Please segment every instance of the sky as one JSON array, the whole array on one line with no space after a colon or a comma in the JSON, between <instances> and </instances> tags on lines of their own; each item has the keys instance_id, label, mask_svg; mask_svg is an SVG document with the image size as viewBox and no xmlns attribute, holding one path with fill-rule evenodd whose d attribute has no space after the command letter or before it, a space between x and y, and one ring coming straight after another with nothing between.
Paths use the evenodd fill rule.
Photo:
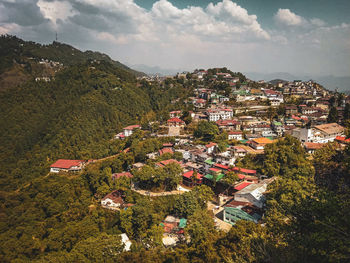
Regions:
<instances>
[{"instance_id":1,"label":"sky","mask_svg":"<svg viewBox=\"0 0 350 263\"><path fill-rule=\"evenodd\" d=\"M46 44L53 42L57 31L59 40L82 50L92 50L106 53L116 60L129 65L141 64L169 69L192 70L196 68L227 67L234 71L270 73L275 72L286 72L298 75L320 75L350 76L350 0L222 0L218 1L208 0L192 0L186 1L162 0L0 0L0 34L12 34L24 39Z\"/></svg>"}]
</instances>

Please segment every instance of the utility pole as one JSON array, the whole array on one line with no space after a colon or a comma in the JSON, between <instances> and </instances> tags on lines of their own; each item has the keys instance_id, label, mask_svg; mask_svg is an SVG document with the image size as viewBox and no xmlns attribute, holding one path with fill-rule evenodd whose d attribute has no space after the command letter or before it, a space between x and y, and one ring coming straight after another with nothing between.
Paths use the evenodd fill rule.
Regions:
<instances>
[{"instance_id":1,"label":"utility pole","mask_svg":"<svg viewBox=\"0 0 350 263\"><path fill-rule=\"evenodd\" d=\"M56 42L58 42L58 35L56 30L56 38L55 36Z\"/></svg>"}]
</instances>

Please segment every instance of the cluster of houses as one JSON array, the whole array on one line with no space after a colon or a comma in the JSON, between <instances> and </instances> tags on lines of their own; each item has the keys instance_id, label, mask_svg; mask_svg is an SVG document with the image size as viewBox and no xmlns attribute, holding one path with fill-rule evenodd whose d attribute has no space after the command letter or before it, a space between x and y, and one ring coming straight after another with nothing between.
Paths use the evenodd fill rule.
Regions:
<instances>
[{"instance_id":1,"label":"cluster of houses","mask_svg":"<svg viewBox=\"0 0 350 263\"><path fill-rule=\"evenodd\" d=\"M176 136L174 144L166 143L159 151L147 154L148 159L154 159L166 153L181 153L182 160L171 159L155 162L155 167L163 167L171 163L178 163L182 169L182 178L181 187L190 191L194 186L205 185L211 187L216 195L216 202L223 212L223 221L232 225L238 220L244 219L258 223L263 215L265 204L265 194L267 187L274 179L266 177L255 170L248 167L236 167L237 161L247 155L263 155L266 146L282 138L288 134L300 140L307 152L312 153L327 143L335 141L342 145L350 144L350 140L344 136L345 131L344 127L337 123L327 123L329 108L330 93L313 81L304 82L300 81L271 83L259 82L260 88L250 81L240 82L239 78L228 73L217 72L209 81L226 82L231 91L229 96L201 84L196 88L193 97L188 98L187 103L193 106L193 110L189 112L193 122L208 121L216 124L221 134L227 134L227 139L230 143L222 151L217 143L195 144L193 140L192 134L186 134L186 122L180 117L184 114L180 109L169 112L169 118L163 125L169 128L168 136ZM180 239L187 222L185 218L178 218L169 215L161 224L166 234L163 241L166 246L171 246ZM104 197L101 201L102 207L114 210L126 209L134 204L126 203L124 191L116 190ZM68 172L81 170L88 162L81 160L59 160L50 166L50 171L55 173L63 171ZM125 127L114 139L125 139L142 127L137 124ZM197 70L189 75L203 83L208 72L204 70ZM350 97L344 97L337 107L340 121L346 103L350 103ZM129 177L132 181L133 175L129 170L121 173L113 174L111 179L116 180L122 177ZM286 104L286 97L293 97L298 100L298 104ZM145 163L134 163L131 168L140 169ZM188 72L176 77L189 78ZM284 110L278 114L271 114L278 109ZM234 174L236 179L233 183L229 178ZM154 136L165 136L159 134ZM151 81L161 81L157 79Z\"/></svg>"}]
</instances>

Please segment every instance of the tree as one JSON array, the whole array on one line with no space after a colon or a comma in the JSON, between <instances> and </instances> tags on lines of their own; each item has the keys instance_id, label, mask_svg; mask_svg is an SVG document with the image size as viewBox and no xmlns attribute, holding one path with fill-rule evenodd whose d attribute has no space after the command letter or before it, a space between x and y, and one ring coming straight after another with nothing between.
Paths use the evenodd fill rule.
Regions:
<instances>
[{"instance_id":1,"label":"tree","mask_svg":"<svg viewBox=\"0 0 350 263\"><path fill-rule=\"evenodd\" d=\"M124 244L121 241L120 235L109 235L105 233L101 233L98 237L91 237L78 243L70 253L72 257L76 259L75 261L81 261L99 262L103 261L107 258L111 260L118 258L118 254L122 252L124 248Z\"/></svg>"},{"instance_id":2,"label":"tree","mask_svg":"<svg viewBox=\"0 0 350 263\"><path fill-rule=\"evenodd\" d=\"M330 123L338 122L338 112L335 106L331 106L327 119L327 122Z\"/></svg>"},{"instance_id":3,"label":"tree","mask_svg":"<svg viewBox=\"0 0 350 263\"><path fill-rule=\"evenodd\" d=\"M187 234L188 233L191 239L191 242L194 246L198 246L202 243L207 240L213 239L213 238L216 234L213 218L209 215L209 211L206 209L198 209L194 211L194 212L188 219L189 224L188 225L186 229L185 229Z\"/></svg>"},{"instance_id":4,"label":"tree","mask_svg":"<svg viewBox=\"0 0 350 263\"><path fill-rule=\"evenodd\" d=\"M300 142L295 138L288 135L284 139L272 144L267 145L265 148L265 154L263 162L263 166L262 170L264 174L270 177L274 176L278 176L295 177L302 175L309 176L313 176L314 172L313 168L309 161L306 159L306 155L304 150L301 146Z\"/></svg>"},{"instance_id":5,"label":"tree","mask_svg":"<svg viewBox=\"0 0 350 263\"><path fill-rule=\"evenodd\" d=\"M194 132L194 136L198 138L202 138L207 141L209 141L213 140L215 136L219 133L219 131L218 127L214 123L205 121L200 121L198 124L197 128Z\"/></svg>"},{"instance_id":6,"label":"tree","mask_svg":"<svg viewBox=\"0 0 350 263\"><path fill-rule=\"evenodd\" d=\"M350 103L348 103L345 105L344 112L344 116L343 114L344 120L345 121L350 119Z\"/></svg>"},{"instance_id":7,"label":"tree","mask_svg":"<svg viewBox=\"0 0 350 263\"><path fill-rule=\"evenodd\" d=\"M225 177L222 179L222 183L223 182L228 185L227 192L232 186L233 185L234 185L239 179L238 175L235 173L231 171L227 173L226 173Z\"/></svg>"}]
</instances>

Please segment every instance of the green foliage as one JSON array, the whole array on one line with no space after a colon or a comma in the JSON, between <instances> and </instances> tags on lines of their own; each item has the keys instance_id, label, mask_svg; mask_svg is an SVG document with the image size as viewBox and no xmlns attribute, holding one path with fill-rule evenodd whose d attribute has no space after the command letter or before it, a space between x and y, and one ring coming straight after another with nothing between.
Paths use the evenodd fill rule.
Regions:
<instances>
[{"instance_id":1,"label":"green foliage","mask_svg":"<svg viewBox=\"0 0 350 263\"><path fill-rule=\"evenodd\" d=\"M163 167L156 168L149 165L145 165L139 170L133 171L134 176L134 180L141 188L151 190L168 190L166 191L174 190L181 180L182 178L182 169L179 164L175 163L171 163Z\"/></svg>"},{"instance_id":2,"label":"green foliage","mask_svg":"<svg viewBox=\"0 0 350 263\"><path fill-rule=\"evenodd\" d=\"M314 171L312 166L309 161L305 157L305 152L300 143L296 138L290 136L286 136L285 138L275 143L267 145L265 148L265 156L263 162L264 165L262 170L264 174L270 177L275 176L291 177L295 177L300 175L307 176L313 176Z\"/></svg>"},{"instance_id":3,"label":"green foliage","mask_svg":"<svg viewBox=\"0 0 350 263\"><path fill-rule=\"evenodd\" d=\"M186 227L186 231L189 235L191 239L191 243L195 245L195 246L199 246L201 244L205 241L215 236L216 233L212 216L210 216L208 211L206 210L198 209L194 211L194 212L188 219L189 223L187 229Z\"/></svg>"},{"instance_id":4,"label":"green foliage","mask_svg":"<svg viewBox=\"0 0 350 263\"><path fill-rule=\"evenodd\" d=\"M196 186L192 191L184 193L177 198L174 207L174 213L180 216L182 216L186 218L190 215L192 215L196 210L201 209L206 209L207 203L208 201L212 199L214 194L211 189L207 186L203 185L201 186Z\"/></svg>"},{"instance_id":5,"label":"green foliage","mask_svg":"<svg viewBox=\"0 0 350 263\"><path fill-rule=\"evenodd\" d=\"M336 107L335 106L331 106L331 107L329 111L328 117L327 118L327 122L330 123L338 122L339 117L338 116L338 112Z\"/></svg>"},{"instance_id":6,"label":"green foliage","mask_svg":"<svg viewBox=\"0 0 350 263\"><path fill-rule=\"evenodd\" d=\"M212 122L202 121L200 121L195 131L194 132L194 136L198 138L202 138L203 140L210 141L214 139L217 134L218 136L219 130L216 124Z\"/></svg>"}]
</instances>

